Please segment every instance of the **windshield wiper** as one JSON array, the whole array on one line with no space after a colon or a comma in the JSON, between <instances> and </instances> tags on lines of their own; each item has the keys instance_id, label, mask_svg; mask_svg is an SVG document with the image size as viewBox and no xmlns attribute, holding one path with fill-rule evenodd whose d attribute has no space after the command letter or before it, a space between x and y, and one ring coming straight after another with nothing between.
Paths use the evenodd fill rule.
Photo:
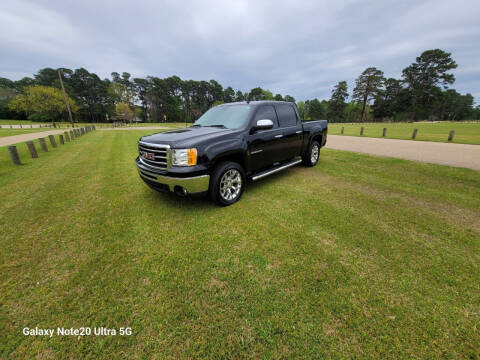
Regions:
<instances>
[{"instance_id":1,"label":"windshield wiper","mask_svg":"<svg viewBox=\"0 0 480 360\"><path fill-rule=\"evenodd\" d=\"M206 125L209 127L214 127L225 128L225 129L228 128L224 125L218 124L214 124L212 125Z\"/></svg>"}]
</instances>

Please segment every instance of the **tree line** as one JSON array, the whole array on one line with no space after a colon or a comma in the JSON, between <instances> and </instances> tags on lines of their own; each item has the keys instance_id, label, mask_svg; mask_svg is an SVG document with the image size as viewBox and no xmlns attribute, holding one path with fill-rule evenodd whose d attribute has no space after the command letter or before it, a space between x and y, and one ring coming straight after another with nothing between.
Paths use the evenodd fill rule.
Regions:
<instances>
[{"instance_id":1,"label":"tree line","mask_svg":"<svg viewBox=\"0 0 480 360\"><path fill-rule=\"evenodd\" d=\"M411 64L402 70L402 77L398 79L385 77L383 71L373 67L366 68L355 81L355 86L352 93L352 101L347 102L349 95L346 81L340 81L333 89L330 100L326 104L326 117L333 122L394 121L435 120L453 120L480 119L480 106L474 107L474 97L468 93L463 95L447 87L455 82L455 77L450 71L458 67L456 63L452 58L451 54L439 49L426 50Z\"/></svg>"},{"instance_id":2,"label":"tree line","mask_svg":"<svg viewBox=\"0 0 480 360\"><path fill-rule=\"evenodd\" d=\"M111 78L101 79L98 75L83 68L73 70L65 68L55 69L45 67L32 76L15 81L0 77L0 118L23 119L27 118L36 121L57 121L66 119L67 109L61 90L60 75L63 80L69 104L76 122L138 121L149 122L193 122L212 106L236 101L271 100L295 102L291 95L275 94L258 86L245 93L229 86L225 88L215 80L205 81L183 80L177 76L162 78L151 76L144 78L132 78L129 73L111 73ZM371 66L364 70L357 79L350 98L347 81L340 81L333 89L329 100L313 99L296 103L302 119L326 119L335 122L446 120L480 119L480 106L475 108L472 94L461 94L447 87L455 82L454 75L449 72L457 67L450 54L439 49L424 51L413 63L404 69L400 79L386 78L381 70Z\"/></svg>"},{"instance_id":3,"label":"tree line","mask_svg":"<svg viewBox=\"0 0 480 360\"><path fill-rule=\"evenodd\" d=\"M79 122L100 122L120 120L125 121L140 120L146 122L193 122L212 106L236 101L273 100L296 102L292 96L273 95L270 91L257 87L248 92L236 90L229 86L225 88L215 80L205 81L183 80L177 76L162 78L151 76L144 78L132 78L130 74L113 72L110 79L101 79L98 75L83 68L73 70L64 68L59 69L45 68L38 71L32 78L28 77L15 81L0 77L0 118L25 119L44 121L65 119L67 109L60 91L60 71L71 108L75 115L75 120Z\"/></svg>"}]
</instances>

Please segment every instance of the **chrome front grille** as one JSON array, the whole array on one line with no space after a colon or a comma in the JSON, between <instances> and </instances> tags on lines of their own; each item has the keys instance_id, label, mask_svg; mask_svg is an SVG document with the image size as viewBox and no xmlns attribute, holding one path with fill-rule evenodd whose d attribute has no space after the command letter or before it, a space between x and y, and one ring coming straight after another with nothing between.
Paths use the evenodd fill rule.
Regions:
<instances>
[{"instance_id":1,"label":"chrome front grille","mask_svg":"<svg viewBox=\"0 0 480 360\"><path fill-rule=\"evenodd\" d=\"M165 170L169 169L171 167L170 154L170 146L157 144L147 143L139 141L138 146L140 160L143 164L148 166L154 169Z\"/></svg>"}]
</instances>

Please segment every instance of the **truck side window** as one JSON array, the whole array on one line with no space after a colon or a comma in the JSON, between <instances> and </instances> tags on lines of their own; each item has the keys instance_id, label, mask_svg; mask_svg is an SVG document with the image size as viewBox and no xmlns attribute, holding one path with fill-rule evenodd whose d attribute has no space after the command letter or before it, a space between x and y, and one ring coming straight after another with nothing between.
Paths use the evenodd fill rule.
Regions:
<instances>
[{"instance_id":1,"label":"truck side window","mask_svg":"<svg viewBox=\"0 0 480 360\"><path fill-rule=\"evenodd\" d=\"M292 106L287 104L275 104L278 116L280 127L288 127L295 126L297 122L297 118L294 110Z\"/></svg>"},{"instance_id":2,"label":"truck side window","mask_svg":"<svg viewBox=\"0 0 480 360\"><path fill-rule=\"evenodd\" d=\"M254 120L255 124L258 120L269 119L270 121L271 119L274 124L274 128L278 128L278 121L276 113L272 105L265 105L259 107L256 112Z\"/></svg>"}]
</instances>

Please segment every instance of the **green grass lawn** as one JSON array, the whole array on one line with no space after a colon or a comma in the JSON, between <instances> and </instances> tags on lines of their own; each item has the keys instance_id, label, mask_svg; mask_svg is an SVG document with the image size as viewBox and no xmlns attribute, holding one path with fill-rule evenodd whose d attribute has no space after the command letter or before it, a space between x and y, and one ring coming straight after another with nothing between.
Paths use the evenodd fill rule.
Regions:
<instances>
[{"instance_id":1,"label":"green grass lawn","mask_svg":"<svg viewBox=\"0 0 480 360\"><path fill-rule=\"evenodd\" d=\"M135 123L128 126L143 127L159 126L166 127L185 127L185 122L168 122L166 123ZM28 125L32 124L37 125L41 123L35 122L27 120L18 120L4 119L0 119L0 125ZM56 122L57 126L64 127L71 127L70 122ZM105 126L110 127L113 125L110 123L96 123L97 127L101 127ZM90 125L93 123L75 123L75 127L81 127L86 125ZM188 122L187 126L191 126L193 124ZM47 124L46 122L41 124Z\"/></svg>"},{"instance_id":2,"label":"green grass lawn","mask_svg":"<svg viewBox=\"0 0 480 360\"><path fill-rule=\"evenodd\" d=\"M387 128L387 138L404 139L410 140L414 129L418 129L416 140L429 141L448 142L448 135L451 130L455 131L453 143L480 144L480 122L439 122L435 123L427 122L419 122L415 123L376 123L354 124L338 124L340 123L329 124L329 134L340 135L342 126L344 129L344 135L355 136L360 136L360 129L362 126L365 128L363 137L382 137L383 128Z\"/></svg>"},{"instance_id":3,"label":"green grass lawn","mask_svg":"<svg viewBox=\"0 0 480 360\"><path fill-rule=\"evenodd\" d=\"M26 146L19 147L26 164L16 168L10 164L5 147L0 149L0 336L0 357L25 358L321 358L479 358L480 347L480 172L464 169L323 149L320 163L314 168L296 167L249 185L240 202L227 208L217 207L205 199L184 199L154 192L141 182L135 169L136 139L150 131L97 131L31 160L26 157ZM133 327L133 336L89 337L25 337L22 328L33 327Z\"/></svg>"},{"instance_id":4,"label":"green grass lawn","mask_svg":"<svg viewBox=\"0 0 480 360\"><path fill-rule=\"evenodd\" d=\"M52 130L54 129L46 128L35 128L33 129L0 129L0 137L4 137L32 133L46 131Z\"/></svg>"},{"instance_id":5,"label":"green grass lawn","mask_svg":"<svg viewBox=\"0 0 480 360\"><path fill-rule=\"evenodd\" d=\"M38 124L40 123L28 120L22 120L4 119L0 119L0 125L18 125L23 124L21 125L32 124Z\"/></svg>"}]
</instances>

